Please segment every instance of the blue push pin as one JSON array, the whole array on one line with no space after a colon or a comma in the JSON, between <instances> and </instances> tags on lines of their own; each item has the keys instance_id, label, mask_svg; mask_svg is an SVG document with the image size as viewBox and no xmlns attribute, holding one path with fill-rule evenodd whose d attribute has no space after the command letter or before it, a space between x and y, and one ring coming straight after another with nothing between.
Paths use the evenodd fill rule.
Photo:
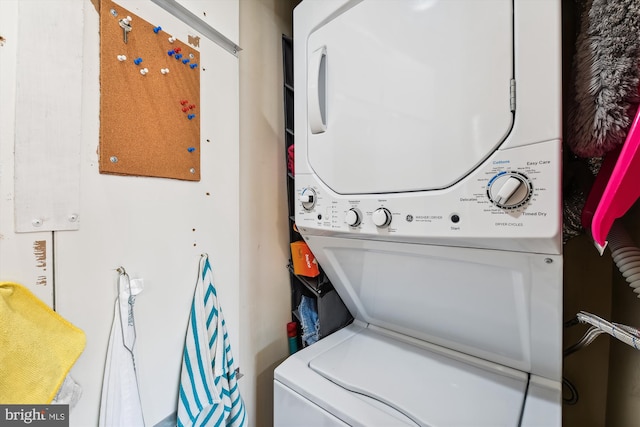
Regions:
<instances>
[{"instance_id":1,"label":"blue push pin","mask_svg":"<svg viewBox=\"0 0 640 427\"><path fill-rule=\"evenodd\" d=\"M175 57L177 60L181 60L179 59L182 58L183 55L181 54L176 54Z\"/></svg>"},{"instance_id":2,"label":"blue push pin","mask_svg":"<svg viewBox=\"0 0 640 427\"><path fill-rule=\"evenodd\" d=\"M194 147L190 147L186 150L191 153L195 151L195 148Z\"/></svg>"},{"instance_id":3,"label":"blue push pin","mask_svg":"<svg viewBox=\"0 0 640 427\"><path fill-rule=\"evenodd\" d=\"M175 52L174 50L171 50L166 53L170 56L173 56Z\"/></svg>"},{"instance_id":4,"label":"blue push pin","mask_svg":"<svg viewBox=\"0 0 640 427\"><path fill-rule=\"evenodd\" d=\"M157 34L158 32L162 30L163 29L159 26L158 26L154 28L153 27L153 32Z\"/></svg>"},{"instance_id":5,"label":"blue push pin","mask_svg":"<svg viewBox=\"0 0 640 427\"><path fill-rule=\"evenodd\" d=\"M190 62L190 59L186 58L187 59L183 59L182 62L184 64L188 64L186 63Z\"/></svg>"},{"instance_id":6,"label":"blue push pin","mask_svg":"<svg viewBox=\"0 0 640 427\"><path fill-rule=\"evenodd\" d=\"M196 63L192 63L191 65L190 63L190 68L193 69L194 69L199 65Z\"/></svg>"},{"instance_id":7,"label":"blue push pin","mask_svg":"<svg viewBox=\"0 0 640 427\"><path fill-rule=\"evenodd\" d=\"M190 120L192 120L195 116L195 114L190 114L186 117Z\"/></svg>"},{"instance_id":8,"label":"blue push pin","mask_svg":"<svg viewBox=\"0 0 640 427\"><path fill-rule=\"evenodd\" d=\"M134 59L134 61L133 61L135 65L138 65L143 61L142 58L138 57L139 58Z\"/></svg>"}]
</instances>

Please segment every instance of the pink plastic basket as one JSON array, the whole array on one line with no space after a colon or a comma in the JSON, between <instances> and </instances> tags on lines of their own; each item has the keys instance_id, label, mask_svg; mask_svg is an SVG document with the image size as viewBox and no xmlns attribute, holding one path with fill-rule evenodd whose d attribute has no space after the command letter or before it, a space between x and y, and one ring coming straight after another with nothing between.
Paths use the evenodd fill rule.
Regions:
<instances>
[{"instance_id":1,"label":"pink plastic basket","mask_svg":"<svg viewBox=\"0 0 640 427\"><path fill-rule=\"evenodd\" d=\"M624 144L621 150L607 154L595 183L592 189L582 214L582 225L587 229L591 229L592 237L599 245L604 246L608 234L614 221L624 215L640 196L640 107L637 112ZM597 205L594 211L595 201Z\"/></svg>"}]
</instances>

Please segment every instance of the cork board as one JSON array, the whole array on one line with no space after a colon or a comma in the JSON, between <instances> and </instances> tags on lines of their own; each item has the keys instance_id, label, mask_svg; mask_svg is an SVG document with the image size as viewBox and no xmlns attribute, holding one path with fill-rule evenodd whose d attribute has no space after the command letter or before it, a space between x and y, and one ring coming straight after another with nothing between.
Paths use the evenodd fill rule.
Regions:
<instances>
[{"instance_id":1,"label":"cork board","mask_svg":"<svg viewBox=\"0 0 640 427\"><path fill-rule=\"evenodd\" d=\"M194 181L200 181L200 79L199 52L183 42L175 39L158 25L152 24L109 0L102 0L100 10L100 156L99 167L100 173L170 178ZM127 27L127 17L131 18L125 44L123 25Z\"/></svg>"}]
</instances>

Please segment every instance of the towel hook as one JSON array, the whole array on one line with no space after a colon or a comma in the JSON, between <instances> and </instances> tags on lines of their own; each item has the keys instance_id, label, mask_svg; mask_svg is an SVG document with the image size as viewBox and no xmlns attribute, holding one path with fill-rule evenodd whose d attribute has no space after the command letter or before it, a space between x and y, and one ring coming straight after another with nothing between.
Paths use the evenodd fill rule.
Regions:
<instances>
[{"instance_id":1,"label":"towel hook","mask_svg":"<svg viewBox=\"0 0 640 427\"><path fill-rule=\"evenodd\" d=\"M203 273L205 264L208 260L208 254L206 253L201 253L199 262L198 267L198 273L197 277L196 282L197 283Z\"/></svg>"}]
</instances>

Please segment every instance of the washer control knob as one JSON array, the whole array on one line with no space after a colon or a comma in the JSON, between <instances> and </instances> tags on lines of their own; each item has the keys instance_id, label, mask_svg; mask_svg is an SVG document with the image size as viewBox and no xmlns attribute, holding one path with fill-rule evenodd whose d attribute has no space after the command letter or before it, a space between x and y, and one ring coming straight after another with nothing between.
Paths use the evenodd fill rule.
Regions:
<instances>
[{"instance_id":1,"label":"washer control knob","mask_svg":"<svg viewBox=\"0 0 640 427\"><path fill-rule=\"evenodd\" d=\"M383 228L389 226L391 222L392 218L391 212L385 208L379 208L373 212L372 217L373 223L378 227Z\"/></svg>"},{"instance_id":2,"label":"washer control knob","mask_svg":"<svg viewBox=\"0 0 640 427\"><path fill-rule=\"evenodd\" d=\"M345 218L346 223L350 226L352 227L356 227L361 224L361 212L356 208L352 208L347 211Z\"/></svg>"},{"instance_id":3,"label":"washer control knob","mask_svg":"<svg viewBox=\"0 0 640 427\"><path fill-rule=\"evenodd\" d=\"M487 192L488 197L494 204L500 208L508 210L516 209L526 204L531 197L532 189L532 185L528 178L520 172L511 171L509 172L502 172L491 179L488 185Z\"/></svg>"},{"instance_id":4,"label":"washer control knob","mask_svg":"<svg viewBox=\"0 0 640 427\"><path fill-rule=\"evenodd\" d=\"M316 199L317 199L315 190L311 188L304 188L301 192L299 197L299 201L300 201L304 209L308 211L312 210L316 204Z\"/></svg>"}]
</instances>

